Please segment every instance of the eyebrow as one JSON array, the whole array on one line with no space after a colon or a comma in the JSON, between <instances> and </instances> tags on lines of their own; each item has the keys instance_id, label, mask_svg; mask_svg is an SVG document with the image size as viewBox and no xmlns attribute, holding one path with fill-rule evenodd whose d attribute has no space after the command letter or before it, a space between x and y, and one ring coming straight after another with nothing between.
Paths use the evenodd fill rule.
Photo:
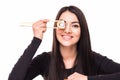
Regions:
<instances>
[{"instance_id":1,"label":"eyebrow","mask_svg":"<svg viewBox=\"0 0 120 80\"><path fill-rule=\"evenodd\" d=\"M77 23L79 24L79 21L75 21L71 22L72 24ZM66 24L66 21L62 19L58 19L61 20L63 20Z\"/></svg>"},{"instance_id":2,"label":"eyebrow","mask_svg":"<svg viewBox=\"0 0 120 80\"><path fill-rule=\"evenodd\" d=\"M74 21L70 23L74 24L75 23L80 23L77 21Z\"/></svg>"}]
</instances>

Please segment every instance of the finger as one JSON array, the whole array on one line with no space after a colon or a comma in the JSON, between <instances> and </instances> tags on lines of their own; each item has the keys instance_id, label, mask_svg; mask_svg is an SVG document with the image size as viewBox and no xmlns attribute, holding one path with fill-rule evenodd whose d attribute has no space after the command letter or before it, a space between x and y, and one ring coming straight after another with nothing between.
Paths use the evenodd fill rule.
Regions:
<instances>
[{"instance_id":1,"label":"finger","mask_svg":"<svg viewBox=\"0 0 120 80\"><path fill-rule=\"evenodd\" d=\"M41 23L46 23L50 21L47 19L42 19L44 20L39 20L36 22Z\"/></svg>"},{"instance_id":2,"label":"finger","mask_svg":"<svg viewBox=\"0 0 120 80\"><path fill-rule=\"evenodd\" d=\"M46 23L40 22L36 22L38 23L33 24L33 28L46 28Z\"/></svg>"},{"instance_id":3,"label":"finger","mask_svg":"<svg viewBox=\"0 0 120 80\"><path fill-rule=\"evenodd\" d=\"M42 19L44 20L39 20L34 23L33 22L33 26L42 24L45 23L46 23L50 20L46 19Z\"/></svg>"},{"instance_id":4,"label":"finger","mask_svg":"<svg viewBox=\"0 0 120 80\"><path fill-rule=\"evenodd\" d=\"M68 80L73 80L74 78L73 74L72 76L71 74L69 77L68 75Z\"/></svg>"},{"instance_id":5,"label":"finger","mask_svg":"<svg viewBox=\"0 0 120 80\"><path fill-rule=\"evenodd\" d=\"M74 73L69 76L68 75L68 80L73 80L77 77L77 73L75 71Z\"/></svg>"},{"instance_id":6,"label":"finger","mask_svg":"<svg viewBox=\"0 0 120 80\"><path fill-rule=\"evenodd\" d=\"M38 25L38 27L42 28L46 28L47 27L46 24L43 23L43 24Z\"/></svg>"},{"instance_id":7,"label":"finger","mask_svg":"<svg viewBox=\"0 0 120 80\"><path fill-rule=\"evenodd\" d=\"M47 19L43 19L44 24L45 23L49 22L49 20Z\"/></svg>"}]
</instances>

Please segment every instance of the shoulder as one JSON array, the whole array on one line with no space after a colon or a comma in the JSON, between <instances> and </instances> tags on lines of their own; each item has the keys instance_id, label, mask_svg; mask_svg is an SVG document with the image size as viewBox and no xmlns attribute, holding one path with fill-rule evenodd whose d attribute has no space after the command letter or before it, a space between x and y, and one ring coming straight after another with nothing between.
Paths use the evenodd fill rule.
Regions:
<instances>
[{"instance_id":1,"label":"shoulder","mask_svg":"<svg viewBox=\"0 0 120 80\"><path fill-rule=\"evenodd\" d=\"M31 62L30 66L31 70L36 70L34 71L40 72L38 73L43 75L47 72L48 72L49 67L51 58L50 52L44 52L34 57Z\"/></svg>"},{"instance_id":2,"label":"shoulder","mask_svg":"<svg viewBox=\"0 0 120 80\"><path fill-rule=\"evenodd\" d=\"M94 66L98 69L96 70L100 72L98 73L104 73L102 74L111 73L120 72L120 64L116 62L115 62L111 59L106 56L104 56L98 53L94 52L93 54L94 56L94 60L93 58L94 62L93 60L94 64Z\"/></svg>"},{"instance_id":3,"label":"shoulder","mask_svg":"<svg viewBox=\"0 0 120 80\"><path fill-rule=\"evenodd\" d=\"M92 54L93 54L93 58L96 59L102 59L106 57L107 56L104 56L99 53L93 51Z\"/></svg>"},{"instance_id":4,"label":"shoulder","mask_svg":"<svg viewBox=\"0 0 120 80\"><path fill-rule=\"evenodd\" d=\"M107 56L104 56L99 53L93 51L92 53L93 55L93 59L96 59L101 60Z\"/></svg>"},{"instance_id":5,"label":"shoulder","mask_svg":"<svg viewBox=\"0 0 120 80\"><path fill-rule=\"evenodd\" d=\"M50 53L52 52L44 52L40 54L33 58L33 61L37 60L40 61L50 61L51 54L50 56Z\"/></svg>"},{"instance_id":6,"label":"shoulder","mask_svg":"<svg viewBox=\"0 0 120 80\"><path fill-rule=\"evenodd\" d=\"M50 52L46 52L42 53L33 58L32 63L31 61L31 66L32 66L43 69L43 68L47 68L45 67L49 66L51 58Z\"/></svg>"},{"instance_id":7,"label":"shoulder","mask_svg":"<svg viewBox=\"0 0 120 80\"><path fill-rule=\"evenodd\" d=\"M107 65L105 66L110 65L112 64L112 65L117 63L115 62L111 59L106 56L104 56L99 53L93 52L93 60L94 64L96 64L98 66L102 65L100 66Z\"/></svg>"},{"instance_id":8,"label":"shoulder","mask_svg":"<svg viewBox=\"0 0 120 80\"><path fill-rule=\"evenodd\" d=\"M96 52L92 52L92 56L93 54L92 59L94 63L94 64L99 65L103 62L104 62L105 59L109 59L105 56L101 55L101 54Z\"/></svg>"}]
</instances>

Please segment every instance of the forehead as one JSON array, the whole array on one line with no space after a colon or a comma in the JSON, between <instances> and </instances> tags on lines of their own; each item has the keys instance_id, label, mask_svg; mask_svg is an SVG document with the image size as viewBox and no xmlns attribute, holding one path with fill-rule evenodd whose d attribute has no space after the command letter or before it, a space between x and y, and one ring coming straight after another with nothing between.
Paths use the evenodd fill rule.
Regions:
<instances>
[{"instance_id":1,"label":"forehead","mask_svg":"<svg viewBox=\"0 0 120 80\"><path fill-rule=\"evenodd\" d=\"M72 22L76 21L79 22L77 16L73 13L69 11L64 11L66 12L63 12L59 18L60 19L64 20L68 22Z\"/></svg>"}]
</instances>

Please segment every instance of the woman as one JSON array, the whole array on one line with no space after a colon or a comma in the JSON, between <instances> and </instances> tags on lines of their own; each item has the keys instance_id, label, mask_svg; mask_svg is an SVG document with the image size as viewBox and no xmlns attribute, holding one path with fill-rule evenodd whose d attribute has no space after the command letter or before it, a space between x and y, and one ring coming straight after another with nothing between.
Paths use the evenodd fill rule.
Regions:
<instances>
[{"instance_id":1,"label":"woman","mask_svg":"<svg viewBox=\"0 0 120 80\"><path fill-rule=\"evenodd\" d=\"M120 64L114 62L106 57L92 51L91 48L90 38L87 23L85 17L81 10L75 6L68 6L61 8L57 15L56 20L61 20L65 21L65 28L63 29L55 29L53 35L53 47L51 52L45 52L37 56L33 59L32 59L39 46L40 45L43 38L43 35L46 30L46 23L50 21L46 19L42 20L40 20L33 24L33 29L34 37L31 43L25 51L14 67L10 75L9 76L9 80L31 80L35 78L36 76L41 75L42 75L45 80L65 80L63 79L72 80L116 80L120 80ZM57 26L56 22L54 26Z\"/></svg>"}]
</instances>

